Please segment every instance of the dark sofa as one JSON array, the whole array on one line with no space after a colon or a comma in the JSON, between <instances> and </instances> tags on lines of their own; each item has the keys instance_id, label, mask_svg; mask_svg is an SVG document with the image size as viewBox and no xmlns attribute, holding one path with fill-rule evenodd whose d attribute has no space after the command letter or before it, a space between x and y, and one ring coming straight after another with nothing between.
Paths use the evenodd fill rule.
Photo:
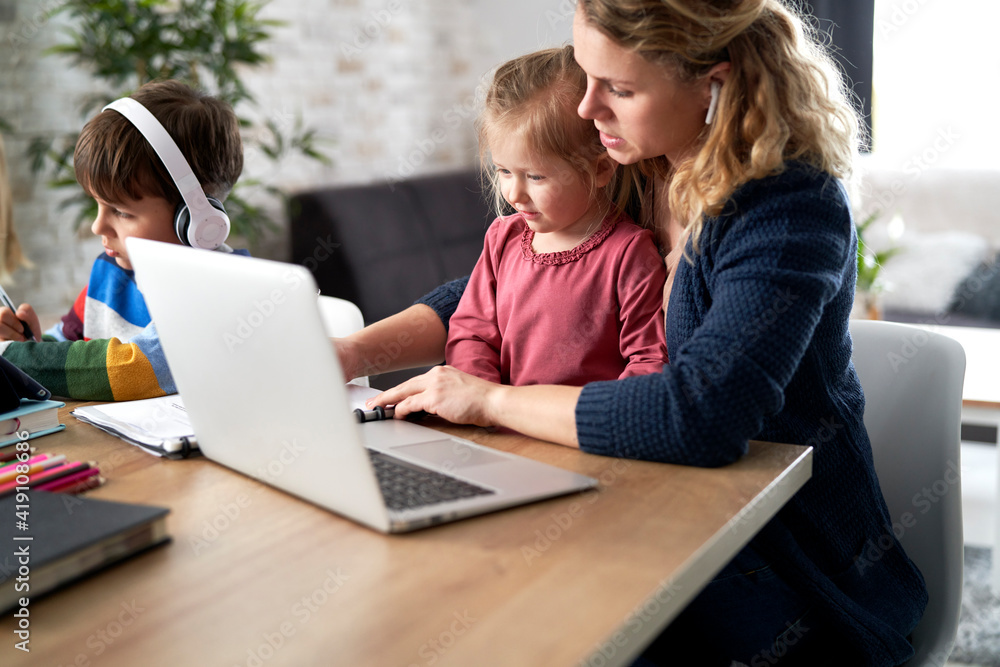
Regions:
<instances>
[{"instance_id":1,"label":"dark sofa","mask_svg":"<svg viewBox=\"0 0 1000 667\"><path fill-rule=\"evenodd\" d=\"M292 260L312 270L322 294L350 300L359 306L368 324L404 309L428 291L448 280L466 275L471 271L481 251L485 231L494 216L484 197L478 173L474 171L460 171L395 182L383 181L371 184L327 188L296 193L290 198L290 217Z\"/></svg>"},{"instance_id":2,"label":"dark sofa","mask_svg":"<svg viewBox=\"0 0 1000 667\"><path fill-rule=\"evenodd\" d=\"M416 299L446 281L469 274L481 252L486 229L494 217L477 172L470 170L421 177L397 182L382 181L371 184L334 187L298 192L289 198L292 261L311 269L322 294L347 299L358 305L369 324L407 308ZM413 373L373 379L373 386L388 386Z\"/></svg>"}]
</instances>

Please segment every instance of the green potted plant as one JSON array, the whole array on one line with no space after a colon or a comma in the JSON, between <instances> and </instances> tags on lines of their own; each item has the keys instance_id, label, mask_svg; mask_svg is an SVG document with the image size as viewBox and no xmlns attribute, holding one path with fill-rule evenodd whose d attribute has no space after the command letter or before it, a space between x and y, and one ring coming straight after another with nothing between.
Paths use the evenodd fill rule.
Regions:
<instances>
[{"instance_id":1,"label":"green potted plant","mask_svg":"<svg viewBox=\"0 0 1000 667\"><path fill-rule=\"evenodd\" d=\"M66 41L50 49L47 53L69 58L71 62L92 72L105 86L83 103L82 116L89 117L109 101L125 95L152 79L175 79L207 91L229 102L240 117L246 154L258 153L277 163L293 153L329 165L330 159L320 151L316 131L304 128L299 118L287 128L273 118L253 122L245 115L258 104L241 79L241 70L258 66L269 60L260 48L270 37L269 30L281 23L258 16L265 3L237 0L64 0L55 11L67 14L73 19L66 31ZM93 219L97 206L77 187L72 165L72 156L78 134L34 136L28 150L34 172L48 171L52 188L78 188L62 205L77 207L76 226ZM278 188L255 179L241 178L227 200L226 207L233 224L233 232L252 244L263 231L278 229L261 205L251 202L254 191L284 199L284 193Z\"/></svg>"},{"instance_id":2,"label":"green potted plant","mask_svg":"<svg viewBox=\"0 0 1000 667\"><path fill-rule=\"evenodd\" d=\"M851 316L866 319L882 319L881 294L886 287L881 272L884 263L900 250L896 247L892 247L879 251L874 251L864 242L864 234L882 211L877 211L867 216L863 221L856 223L856 231L858 239L857 252L857 275L854 310Z\"/></svg>"}]
</instances>

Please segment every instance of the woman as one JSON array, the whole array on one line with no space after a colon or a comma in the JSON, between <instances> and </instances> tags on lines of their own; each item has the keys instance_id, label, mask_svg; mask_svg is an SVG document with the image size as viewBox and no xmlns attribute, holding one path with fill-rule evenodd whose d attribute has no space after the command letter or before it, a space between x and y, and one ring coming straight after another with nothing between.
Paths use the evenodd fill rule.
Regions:
<instances>
[{"instance_id":1,"label":"woman","mask_svg":"<svg viewBox=\"0 0 1000 667\"><path fill-rule=\"evenodd\" d=\"M864 400L851 360L848 319L854 292L856 240L847 197L840 180L849 176L857 142L857 122L830 62L795 13L778 0L580 0L574 23L576 58L589 77L579 114L594 121L612 158L642 173L643 212L658 237L670 273L664 295L670 363L662 373L576 387L494 385L441 366L378 396L377 404L395 404L397 417L422 409L456 422L500 425L588 452L700 466L721 466L741 457L749 439L814 444L814 477L645 652L645 662L685 665L777 664L898 665L913 653L907 637L919 620L928 596L921 575L892 537L890 518L878 486L862 419ZM361 361L405 334L408 342L393 367L441 362L448 320L465 286L461 280L438 289L413 307L340 343L340 355L350 375L376 371ZM893 545L871 557L880 537Z\"/></svg>"}]
</instances>

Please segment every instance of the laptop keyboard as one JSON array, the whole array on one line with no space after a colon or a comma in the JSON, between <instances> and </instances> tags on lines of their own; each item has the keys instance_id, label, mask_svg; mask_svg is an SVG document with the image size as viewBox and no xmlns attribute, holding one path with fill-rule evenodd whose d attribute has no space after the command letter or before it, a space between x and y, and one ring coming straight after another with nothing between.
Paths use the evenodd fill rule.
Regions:
<instances>
[{"instance_id":1,"label":"laptop keyboard","mask_svg":"<svg viewBox=\"0 0 1000 667\"><path fill-rule=\"evenodd\" d=\"M485 495L493 495L493 491L426 468L422 468L372 450L368 449L385 502L389 509L397 511L417 508L448 501Z\"/></svg>"}]
</instances>

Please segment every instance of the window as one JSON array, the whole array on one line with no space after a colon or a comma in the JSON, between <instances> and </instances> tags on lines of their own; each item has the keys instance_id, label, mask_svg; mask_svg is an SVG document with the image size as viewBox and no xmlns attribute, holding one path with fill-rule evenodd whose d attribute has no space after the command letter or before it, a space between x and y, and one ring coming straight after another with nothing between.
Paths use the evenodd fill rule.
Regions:
<instances>
[{"instance_id":1,"label":"window","mask_svg":"<svg viewBox=\"0 0 1000 667\"><path fill-rule=\"evenodd\" d=\"M997 26L1000 22L1000 4L992 0L875 0L874 34L873 158L897 168L1000 168L1000 51L997 47Z\"/></svg>"}]
</instances>

